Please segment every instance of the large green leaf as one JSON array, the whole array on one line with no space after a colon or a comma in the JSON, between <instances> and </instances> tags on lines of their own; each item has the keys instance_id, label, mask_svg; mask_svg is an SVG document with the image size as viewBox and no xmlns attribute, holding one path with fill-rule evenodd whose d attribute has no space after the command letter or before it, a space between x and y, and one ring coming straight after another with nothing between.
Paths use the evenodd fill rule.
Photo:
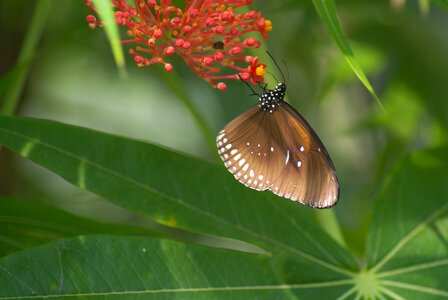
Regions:
<instances>
[{"instance_id":1,"label":"large green leaf","mask_svg":"<svg viewBox=\"0 0 448 300\"><path fill-rule=\"evenodd\" d=\"M48 168L79 187L93 192L121 206L169 225L197 232L232 238L255 244L272 253L280 253L285 261L294 261L309 270L302 275L304 280L329 280L347 278L357 269L357 265L351 255L323 232L310 213L311 209L275 196L267 192L263 193L250 190L238 183L224 167L212 164L152 145L90 130L49 121L3 116L0 120L0 143Z\"/></svg>"},{"instance_id":2,"label":"large green leaf","mask_svg":"<svg viewBox=\"0 0 448 300\"><path fill-rule=\"evenodd\" d=\"M313 0L313 3L320 17L328 32L333 39L336 43L350 67L369 92L370 92L377 102L384 111L384 109L375 91L369 81L362 68L356 59L351 48L342 31L342 27L338 18L335 5L334 0Z\"/></svg>"},{"instance_id":3,"label":"large green leaf","mask_svg":"<svg viewBox=\"0 0 448 300\"><path fill-rule=\"evenodd\" d=\"M419 152L413 154L402 161L390 178L381 195L375 210L367 245L368 273L375 277L379 288L387 289L387 292L402 296L394 299L448 299L448 286L446 281L448 272L448 172L448 147Z\"/></svg>"},{"instance_id":4,"label":"large green leaf","mask_svg":"<svg viewBox=\"0 0 448 300\"><path fill-rule=\"evenodd\" d=\"M244 253L235 251L183 244L178 242L137 238L119 238L98 236L64 240L17 255L13 255L0 261L0 299L23 299L27 297L35 299L60 295L67 299L74 298L95 299L189 299L284 299L310 295L317 292L326 299L336 291L342 292L350 282L344 281L335 282L331 285L325 283L319 284L296 283L291 285L281 283L285 273L270 256Z\"/></svg>"},{"instance_id":5,"label":"large green leaf","mask_svg":"<svg viewBox=\"0 0 448 300\"><path fill-rule=\"evenodd\" d=\"M65 237L75 236L85 234L101 234L134 235L143 235L154 236L158 235L152 230L121 224L108 224L102 223L76 216L59 209L33 201L27 201L16 197L12 198L4 197L0 197L0 257L18 251Z\"/></svg>"},{"instance_id":6,"label":"large green leaf","mask_svg":"<svg viewBox=\"0 0 448 300\"><path fill-rule=\"evenodd\" d=\"M266 250L266 254L252 254L178 243L126 237L116 238L95 236L66 240L6 257L0 260L0 297L45 296L63 294L67 297L165 298L200 299L220 298L307 299L446 299L448 294L444 279L448 271L448 226L447 211L448 187L444 186L448 179L448 148L418 152L404 159L387 181L377 205L367 247L367 264L364 270L358 270L350 255L317 227L308 213L309 209L264 193L256 192L243 188L231 178L223 168L155 146L110 135L54 122L13 117L0 117L0 142L15 151L40 163L81 187L97 193L120 205L170 224L195 231L239 239L259 245Z\"/></svg>"}]
</instances>

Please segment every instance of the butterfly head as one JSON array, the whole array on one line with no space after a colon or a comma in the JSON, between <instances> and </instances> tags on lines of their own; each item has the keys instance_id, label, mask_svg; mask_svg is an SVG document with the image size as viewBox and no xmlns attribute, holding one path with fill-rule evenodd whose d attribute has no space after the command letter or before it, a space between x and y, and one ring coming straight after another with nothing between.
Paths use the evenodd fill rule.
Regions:
<instances>
[{"instance_id":1,"label":"butterfly head","mask_svg":"<svg viewBox=\"0 0 448 300\"><path fill-rule=\"evenodd\" d=\"M260 106L262 110L272 113L278 109L279 103L283 101L284 99L285 93L286 91L286 87L285 83L278 83L276 87L272 90L268 90L259 97L259 106Z\"/></svg>"}]
</instances>

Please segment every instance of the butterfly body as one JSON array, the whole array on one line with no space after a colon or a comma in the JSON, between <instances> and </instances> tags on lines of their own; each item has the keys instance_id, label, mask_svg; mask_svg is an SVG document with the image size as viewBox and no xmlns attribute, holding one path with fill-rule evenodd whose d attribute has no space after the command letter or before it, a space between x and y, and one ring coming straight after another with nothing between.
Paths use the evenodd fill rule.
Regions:
<instances>
[{"instance_id":1,"label":"butterfly body","mask_svg":"<svg viewBox=\"0 0 448 300\"><path fill-rule=\"evenodd\" d=\"M317 135L310 126L296 110L284 101L286 87L285 83L280 83L272 90L268 90L260 96L258 105L250 109L230 122L218 133L217 140L218 151L226 167L234 176L239 181L248 187L260 191L269 190L278 195L313 207L324 208L333 206L337 202L339 195L339 184L336 176L336 172L328 153Z\"/></svg>"}]
</instances>

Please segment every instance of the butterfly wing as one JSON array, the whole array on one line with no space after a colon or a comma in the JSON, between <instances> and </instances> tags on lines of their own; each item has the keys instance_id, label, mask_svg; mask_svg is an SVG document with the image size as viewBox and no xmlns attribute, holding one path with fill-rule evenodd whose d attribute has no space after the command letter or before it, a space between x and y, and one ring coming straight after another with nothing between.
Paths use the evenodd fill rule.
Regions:
<instances>
[{"instance_id":1,"label":"butterfly wing","mask_svg":"<svg viewBox=\"0 0 448 300\"><path fill-rule=\"evenodd\" d=\"M280 176L277 177L271 190L277 195L315 207L322 208L330 207L337 203L339 195L339 185L334 166L327 151L317 135L311 127L299 113L287 103L282 102L278 110L273 115L280 129L282 137L280 140L284 143L281 146L285 154L285 164Z\"/></svg>"},{"instance_id":2,"label":"butterfly wing","mask_svg":"<svg viewBox=\"0 0 448 300\"><path fill-rule=\"evenodd\" d=\"M242 183L251 188L258 190L270 190L277 195L315 207L323 208L333 206L338 199L339 187L334 168L330 158L319 138L303 118L290 106L286 102L281 102L278 110L273 113L266 112L256 106L242 114L226 125L218 135L217 142L219 153L229 171Z\"/></svg>"},{"instance_id":3,"label":"butterfly wing","mask_svg":"<svg viewBox=\"0 0 448 300\"><path fill-rule=\"evenodd\" d=\"M280 174L283 168L280 162L280 158L276 153L280 149L276 146L280 141L274 142L270 140L280 137L278 127L275 123L274 119L270 113L262 111L259 106L255 106L228 123L218 134L217 139L217 145L220 156L228 170L234 175L236 179L250 188L258 190L265 190L270 188L275 180Z\"/></svg>"}]
</instances>

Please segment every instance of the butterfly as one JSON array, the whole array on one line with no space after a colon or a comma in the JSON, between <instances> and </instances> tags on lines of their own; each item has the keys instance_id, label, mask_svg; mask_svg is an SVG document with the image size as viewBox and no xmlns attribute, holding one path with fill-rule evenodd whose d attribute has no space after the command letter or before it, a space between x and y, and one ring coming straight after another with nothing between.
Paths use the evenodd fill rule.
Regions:
<instances>
[{"instance_id":1,"label":"butterfly","mask_svg":"<svg viewBox=\"0 0 448 300\"><path fill-rule=\"evenodd\" d=\"M336 204L339 196L339 185L334 166L327 151L317 135L308 123L294 108L284 101L286 83L279 83L273 90L265 90L259 97L259 103L230 122L218 133L216 140L219 154L227 169L233 174L236 179L248 187L260 191L269 190L275 194L312 207L321 208L327 208Z\"/></svg>"}]
</instances>

